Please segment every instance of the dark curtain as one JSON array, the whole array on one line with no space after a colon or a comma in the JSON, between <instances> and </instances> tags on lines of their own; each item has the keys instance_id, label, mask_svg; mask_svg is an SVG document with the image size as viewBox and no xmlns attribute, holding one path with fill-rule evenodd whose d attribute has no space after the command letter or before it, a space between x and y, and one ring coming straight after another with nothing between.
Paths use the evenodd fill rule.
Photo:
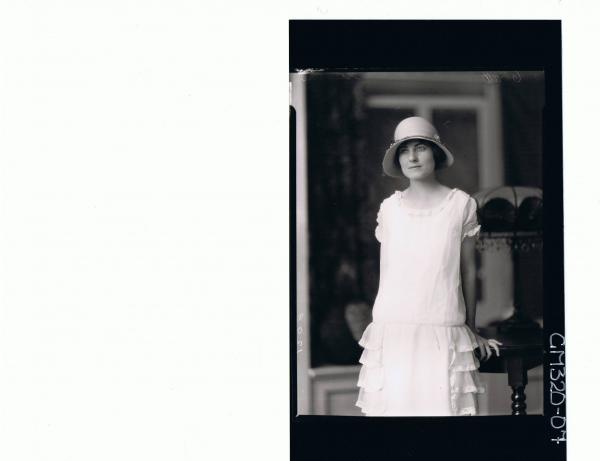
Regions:
<instances>
[{"instance_id":1,"label":"dark curtain","mask_svg":"<svg viewBox=\"0 0 600 461\"><path fill-rule=\"evenodd\" d=\"M363 189L356 167L358 153L363 143L363 135L360 120L361 105L357 79L339 75L320 75L316 78L307 78L308 141L308 167L310 298L311 320L312 366L327 364L355 364L360 354L360 349L346 321L346 307L351 303L362 300L363 282L359 267L362 251L359 239L358 213Z\"/></svg>"}]
</instances>

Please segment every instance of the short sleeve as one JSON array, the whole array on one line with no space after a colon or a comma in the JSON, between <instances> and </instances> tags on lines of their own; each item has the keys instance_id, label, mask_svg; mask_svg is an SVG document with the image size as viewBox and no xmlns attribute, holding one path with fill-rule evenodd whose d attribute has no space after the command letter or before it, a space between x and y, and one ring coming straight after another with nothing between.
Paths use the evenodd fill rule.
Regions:
<instances>
[{"instance_id":1,"label":"short sleeve","mask_svg":"<svg viewBox=\"0 0 600 461\"><path fill-rule=\"evenodd\" d=\"M377 225L375 229L375 236L377 240L381 243L383 239L384 227L384 212L383 214L384 207L384 203L382 202L379 208L377 215Z\"/></svg>"},{"instance_id":2,"label":"short sleeve","mask_svg":"<svg viewBox=\"0 0 600 461\"><path fill-rule=\"evenodd\" d=\"M467 237L474 237L478 235L481 226L479 225L477 215L477 202L471 197L469 197L464 212L463 216L462 239L463 240Z\"/></svg>"}]
</instances>

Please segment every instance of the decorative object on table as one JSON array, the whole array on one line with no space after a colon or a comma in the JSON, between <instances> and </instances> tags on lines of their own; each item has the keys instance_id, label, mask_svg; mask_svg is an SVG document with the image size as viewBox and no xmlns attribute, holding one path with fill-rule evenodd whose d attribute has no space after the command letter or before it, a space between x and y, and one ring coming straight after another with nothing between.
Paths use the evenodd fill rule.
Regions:
<instances>
[{"instance_id":1,"label":"decorative object on table","mask_svg":"<svg viewBox=\"0 0 600 461\"><path fill-rule=\"evenodd\" d=\"M522 304L522 296L520 280L520 256L522 252L536 251L541 249L543 245L543 197L542 190L534 187L512 186L501 186L480 191L473 195L478 205L478 217L481 225L481 229L477 247L479 251L487 251L508 246L511 250L513 265L514 309L512 316L498 324L499 331L508 331L513 329L526 330L539 330L540 326L524 312Z\"/></svg>"}]
</instances>

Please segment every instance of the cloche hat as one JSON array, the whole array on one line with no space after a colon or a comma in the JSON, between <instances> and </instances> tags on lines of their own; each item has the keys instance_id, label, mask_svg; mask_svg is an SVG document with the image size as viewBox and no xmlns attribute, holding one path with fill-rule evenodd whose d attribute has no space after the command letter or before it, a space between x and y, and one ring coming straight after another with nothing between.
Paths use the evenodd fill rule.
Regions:
<instances>
[{"instance_id":1,"label":"cloche hat","mask_svg":"<svg viewBox=\"0 0 600 461\"><path fill-rule=\"evenodd\" d=\"M397 126L394 135L394 140L386 152L382 164L384 172L389 176L396 177L403 177L401 168L396 160L396 156L397 148L404 142L414 139L422 139L431 142L440 148L447 158L440 168L445 168L451 166L453 162L453 156L446 146L442 144L438 133L435 127L427 120L421 117L415 117L404 118Z\"/></svg>"}]
</instances>

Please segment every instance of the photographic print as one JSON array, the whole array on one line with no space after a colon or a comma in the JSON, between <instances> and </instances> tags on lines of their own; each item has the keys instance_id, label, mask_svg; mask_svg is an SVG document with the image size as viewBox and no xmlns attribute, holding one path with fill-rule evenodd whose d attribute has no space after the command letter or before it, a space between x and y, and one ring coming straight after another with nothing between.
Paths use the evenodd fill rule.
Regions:
<instances>
[{"instance_id":1,"label":"photographic print","mask_svg":"<svg viewBox=\"0 0 600 461\"><path fill-rule=\"evenodd\" d=\"M463 422L465 417L503 417L504 424L544 415L552 420L544 429L557 445L565 442L564 399L564 369L564 337L554 323L565 311L557 298L545 299L548 271L543 270L549 242L543 208L559 209L557 189L546 195L550 168L561 169L548 145L547 81L545 67L537 64L479 68L476 61L457 69L439 69L421 58L420 65L398 62L389 69L317 67L290 69L292 120L292 233L294 299L292 303L294 416L345 417L362 425L363 417L384 417L389 425L400 420ZM422 27L436 31L436 22L381 22L391 32ZM345 26L328 21L317 28ZM312 43L310 30L301 38ZM378 22L367 23L376 30Z\"/></svg>"},{"instance_id":2,"label":"photographic print","mask_svg":"<svg viewBox=\"0 0 600 461\"><path fill-rule=\"evenodd\" d=\"M363 414L382 416L443 416L542 413L542 168L542 112L544 104L544 73L515 70L506 72L302 73L298 76L306 88L307 150L297 161L304 161L306 202L297 202L309 241L306 262L308 271L309 305L298 311L303 324L310 323L310 348L304 349L307 369L297 370L310 378L299 413L333 415ZM514 367L524 383L504 375Z\"/></svg>"}]
</instances>

